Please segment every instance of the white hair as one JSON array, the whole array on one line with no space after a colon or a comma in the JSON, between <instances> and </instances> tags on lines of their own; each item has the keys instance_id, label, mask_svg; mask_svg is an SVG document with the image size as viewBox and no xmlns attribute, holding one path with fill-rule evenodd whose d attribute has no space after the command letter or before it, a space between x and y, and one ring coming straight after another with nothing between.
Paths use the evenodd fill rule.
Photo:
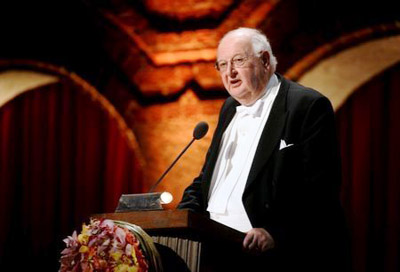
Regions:
<instances>
[{"instance_id":1,"label":"white hair","mask_svg":"<svg viewBox=\"0 0 400 272\"><path fill-rule=\"evenodd\" d=\"M224 35L220 41L220 44L223 39L224 39L229 36L244 36L249 38L252 44L253 51L255 55L259 56L261 52L267 51L269 53L270 59L270 64L272 69L272 73L276 71L277 61L276 57L273 55L271 47L269 42L265 34L258 30L253 28L249 28L241 27L236 29L235 29L228 32Z\"/></svg>"}]
</instances>

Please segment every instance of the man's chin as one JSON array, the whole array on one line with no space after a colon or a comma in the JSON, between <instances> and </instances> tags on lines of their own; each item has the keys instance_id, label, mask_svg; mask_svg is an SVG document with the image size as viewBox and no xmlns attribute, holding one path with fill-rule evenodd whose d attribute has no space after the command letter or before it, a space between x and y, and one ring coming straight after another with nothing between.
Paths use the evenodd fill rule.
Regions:
<instances>
[{"instance_id":1,"label":"man's chin","mask_svg":"<svg viewBox=\"0 0 400 272\"><path fill-rule=\"evenodd\" d=\"M244 93L231 93L231 96L237 101L241 104L246 104L248 99L249 98L245 96Z\"/></svg>"},{"instance_id":2,"label":"man's chin","mask_svg":"<svg viewBox=\"0 0 400 272\"><path fill-rule=\"evenodd\" d=\"M235 86L237 87L230 86L230 90L229 92L232 96L237 97L241 97L245 94L245 90L242 90L244 89L240 87L242 86Z\"/></svg>"}]
</instances>

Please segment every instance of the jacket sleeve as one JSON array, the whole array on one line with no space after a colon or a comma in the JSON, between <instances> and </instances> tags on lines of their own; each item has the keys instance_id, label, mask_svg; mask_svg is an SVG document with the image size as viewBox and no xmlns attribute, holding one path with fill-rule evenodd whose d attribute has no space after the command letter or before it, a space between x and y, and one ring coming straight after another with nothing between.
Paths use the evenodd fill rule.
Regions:
<instances>
[{"instance_id":1,"label":"jacket sleeve","mask_svg":"<svg viewBox=\"0 0 400 272\"><path fill-rule=\"evenodd\" d=\"M309 190L316 190L317 194L311 193L311 197L313 196L317 197L322 196L323 200L329 201L339 198L339 190L341 179L340 159L334 120L334 113L330 101L325 97L321 97L312 103L306 115L301 131L300 140L301 138L302 162L305 180L304 186Z\"/></svg>"},{"instance_id":2,"label":"jacket sleeve","mask_svg":"<svg viewBox=\"0 0 400 272\"><path fill-rule=\"evenodd\" d=\"M327 243L327 237L334 237L338 216L340 212L339 191L341 177L340 166L340 159L335 129L334 114L330 101L325 97L321 96L313 99L309 103L304 112L304 117L299 131L298 154L296 158L296 166L300 174L295 176L287 174L291 179L285 179L287 186L278 204L279 208L274 211L274 218L266 228L274 238L277 246L286 246L290 243L290 247L306 243L317 247L320 243ZM286 172L291 169L282 170Z\"/></svg>"}]
</instances>

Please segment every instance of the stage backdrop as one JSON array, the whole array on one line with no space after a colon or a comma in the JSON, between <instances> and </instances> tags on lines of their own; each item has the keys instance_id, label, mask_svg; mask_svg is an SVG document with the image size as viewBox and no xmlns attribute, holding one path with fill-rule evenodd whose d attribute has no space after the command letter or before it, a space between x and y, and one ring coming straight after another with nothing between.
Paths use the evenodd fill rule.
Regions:
<instances>
[{"instance_id":1,"label":"stage backdrop","mask_svg":"<svg viewBox=\"0 0 400 272\"><path fill-rule=\"evenodd\" d=\"M81 224L88 221L88 217L93 213L114 212L121 193L133 193L141 190L142 162L136 148L133 135L119 115L109 103L89 85L75 76L70 77L58 74L55 82L26 91L12 99L0 108L0 261L0 267L8 267L14 271L57 271L59 255L64 245L62 240L75 229L80 230Z\"/></svg>"},{"instance_id":2,"label":"stage backdrop","mask_svg":"<svg viewBox=\"0 0 400 272\"><path fill-rule=\"evenodd\" d=\"M342 156L343 174L342 199L349 223L350 228L354 271L360 272L371 271L399 271L400 247L400 141L400 65L398 64L374 78L354 92L353 94L337 112L336 116Z\"/></svg>"}]
</instances>

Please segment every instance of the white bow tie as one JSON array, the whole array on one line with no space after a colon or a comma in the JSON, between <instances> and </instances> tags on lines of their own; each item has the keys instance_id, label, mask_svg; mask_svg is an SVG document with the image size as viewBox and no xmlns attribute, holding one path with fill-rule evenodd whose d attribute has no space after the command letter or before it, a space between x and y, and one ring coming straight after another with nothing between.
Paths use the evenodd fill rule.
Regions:
<instances>
[{"instance_id":1,"label":"white bow tie","mask_svg":"<svg viewBox=\"0 0 400 272\"><path fill-rule=\"evenodd\" d=\"M262 99L258 99L253 105L249 106L242 106L244 105L238 106L236 108L236 112L240 115L244 116L246 115L250 115L254 117L260 117L263 109L264 102Z\"/></svg>"}]
</instances>

